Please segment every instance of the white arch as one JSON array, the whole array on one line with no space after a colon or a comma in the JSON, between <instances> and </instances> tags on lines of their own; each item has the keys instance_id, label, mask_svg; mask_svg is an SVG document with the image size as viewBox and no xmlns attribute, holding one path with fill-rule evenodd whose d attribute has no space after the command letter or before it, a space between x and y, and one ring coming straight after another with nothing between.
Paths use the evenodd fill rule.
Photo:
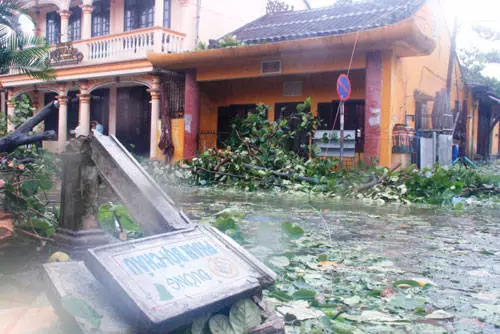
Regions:
<instances>
[{"instance_id":1,"label":"white arch","mask_svg":"<svg viewBox=\"0 0 500 334\"><path fill-rule=\"evenodd\" d=\"M27 94L35 91L48 92L53 92L57 94L59 94L59 91L55 88L39 87L33 88L35 87L26 87L28 88L23 88L19 90L15 90L13 93L12 97L15 98L23 94Z\"/></svg>"},{"instance_id":2,"label":"white arch","mask_svg":"<svg viewBox=\"0 0 500 334\"><path fill-rule=\"evenodd\" d=\"M135 80L131 79L129 80L121 80L120 79L119 84L131 84L142 86L144 86L150 89L152 88L152 83L144 80ZM89 91L90 93L95 90L102 88L108 88L119 83L115 82L117 81L104 81L106 82L101 82L89 87ZM118 85L117 88L121 87Z\"/></svg>"}]
</instances>

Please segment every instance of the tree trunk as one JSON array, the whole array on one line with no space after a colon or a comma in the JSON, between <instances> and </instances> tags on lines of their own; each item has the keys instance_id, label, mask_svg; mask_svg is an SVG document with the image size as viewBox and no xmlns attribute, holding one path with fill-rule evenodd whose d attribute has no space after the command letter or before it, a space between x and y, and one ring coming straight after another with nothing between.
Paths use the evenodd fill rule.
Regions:
<instances>
[{"instance_id":1,"label":"tree trunk","mask_svg":"<svg viewBox=\"0 0 500 334\"><path fill-rule=\"evenodd\" d=\"M29 131L30 133L36 125L43 121L55 111L58 110L58 102L52 102L47 105L39 112L19 126L15 131L1 138L0 139L0 152L11 153L19 146L31 144L45 140L55 139L57 136L56 132L52 130L39 134L29 135Z\"/></svg>"}]
</instances>

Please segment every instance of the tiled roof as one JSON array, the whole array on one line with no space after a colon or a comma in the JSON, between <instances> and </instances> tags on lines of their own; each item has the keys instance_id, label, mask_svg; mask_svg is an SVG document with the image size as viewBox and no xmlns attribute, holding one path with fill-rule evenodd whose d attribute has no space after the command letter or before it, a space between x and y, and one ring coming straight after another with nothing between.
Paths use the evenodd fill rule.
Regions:
<instances>
[{"instance_id":1,"label":"tiled roof","mask_svg":"<svg viewBox=\"0 0 500 334\"><path fill-rule=\"evenodd\" d=\"M298 11L285 12L268 14L232 32L227 36L234 36L240 41L250 44L296 39L320 36L337 35L355 31L371 29L396 23L413 15L423 4L426 0L363 0L345 4L336 4L330 7Z\"/></svg>"}]
</instances>

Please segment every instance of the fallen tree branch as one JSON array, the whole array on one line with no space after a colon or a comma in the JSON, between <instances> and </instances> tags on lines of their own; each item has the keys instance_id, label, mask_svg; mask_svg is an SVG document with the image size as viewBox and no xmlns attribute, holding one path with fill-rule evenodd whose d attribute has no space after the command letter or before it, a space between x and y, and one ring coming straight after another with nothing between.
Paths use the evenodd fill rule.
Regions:
<instances>
[{"instance_id":1,"label":"fallen tree branch","mask_svg":"<svg viewBox=\"0 0 500 334\"><path fill-rule=\"evenodd\" d=\"M500 194L500 187L490 186L482 186L484 187L471 188L467 188L463 189L462 193L461 193L460 197L468 197L474 194L476 194L482 192L488 192L498 194Z\"/></svg>"},{"instance_id":2,"label":"fallen tree branch","mask_svg":"<svg viewBox=\"0 0 500 334\"><path fill-rule=\"evenodd\" d=\"M245 168L259 170L268 172L278 177L293 180L303 181L316 184L319 183L316 179L310 177L306 177L298 175L295 173L283 173L275 171L262 167L250 164L244 164Z\"/></svg>"},{"instance_id":3,"label":"fallen tree branch","mask_svg":"<svg viewBox=\"0 0 500 334\"><path fill-rule=\"evenodd\" d=\"M226 159L222 159L214 168L213 171L218 171L220 167L221 167L225 164L231 160L228 158L224 158Z\"/></svg>"},{"instance_id":4,"label":"fallen tree branch","mask_svg":"<svg viewBox=\"0 0 500 334\"><path fill-rule=\"evenodd\" d=\"M58 104L52 101L39 112L19 126L15 131L0 139L0 152L4 152L11 153L19 146L31 144L45 140L55 139L57 136L56 132L51 130L40 134L29 135L35 126L51 115L54 111L58 110Z\"/></svg>"},{"instance_id":5,"label":"fallen tree branch","mask_svg":"<svg viewBox=\"0 0 500 334\"><path fill-rule=\"evenodd\" d=\"M355 191L356 192L363 191L371 188L381 183L386 179L387 175L388 174L385 174L379 178L378 179L374 173L373 173L371 179L372 177L371 181L365 184L361 184ZM401 167L401 163L398 163L398 164L391 168L390 173L394 172L395 171Z\"/></svg>"}]
</instances>

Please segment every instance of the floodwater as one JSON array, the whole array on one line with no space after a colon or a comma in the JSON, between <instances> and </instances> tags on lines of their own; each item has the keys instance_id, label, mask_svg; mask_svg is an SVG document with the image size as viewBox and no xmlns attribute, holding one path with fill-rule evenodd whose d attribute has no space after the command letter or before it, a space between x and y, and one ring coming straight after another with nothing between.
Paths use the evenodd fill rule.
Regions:
<instances>
[{"instance_id":1,"label":"floodwater","mask_svg":"<svg viewBox=\"0 0 500 334\"><path fill-rule=\"evenodd\" d=\"M212 219L213 215L224 210L237 216L242 213L243 245L277 272L279 276L275 291L267 293L271 304L279 310L288 321L287 333L331 332L348 333L491 333L500 331L500 209L473 206L458 212L449 209L396 206L372 206L357 202L279 195L245 195L240 193L212 194L201 191L197 194L192 192L177 197L185 211L195 220L203 222ZM295 223L305 230L304 237L293 241L282 232L281 223L285 221ZM416 288L394 283L401 280L411 280L410 284L421 283ZM308 301L286 301L287 296ZM336 320L331 318L341 311L345 311ZM313 298L303 290L316 292Z\"/></svg>"},{"instance_id":2,"label":"floodwater","mask_svg":"<svg viewBox=\"0 0 500 334\"><path fill-rule=\"evenodd\" d=\"M208 223L221 211L228 212L239 222L243 237L241 242L243 246L276 271L278 278L275 288L265 292L267 304L280 312L287 319L287 333L492 333L500 331L500 209L473 207L459 211L437 208L368 205L361 202L346 202L336 199L322 199L291 195L251 194L185 188L171 195L179 205L195 222ZM25 248L12 246L0 250L0 333L15 333L2 330L2 315L8 310L35 306L46 311L49 306L43 294L43 287L37 267L48 254L34 250L27 254ZM305 233L301 238L292 238L283 232L281 225L285 220L301 227ZM57 333L55 323L51 329L35 330L30 333Z\"/></svg>"}]
</instances>

